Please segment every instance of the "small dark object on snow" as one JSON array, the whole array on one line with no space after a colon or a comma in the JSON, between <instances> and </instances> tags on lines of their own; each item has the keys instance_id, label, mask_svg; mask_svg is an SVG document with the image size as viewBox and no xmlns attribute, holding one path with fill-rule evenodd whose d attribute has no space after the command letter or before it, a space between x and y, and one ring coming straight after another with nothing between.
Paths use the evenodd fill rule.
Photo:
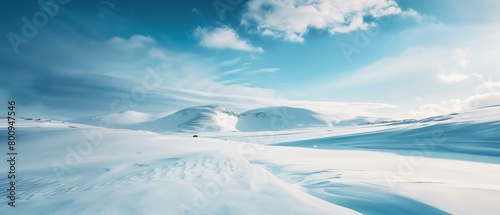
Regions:
<instances>
[{"instance_id":1,"label":"small dark object on snow","mask_svg":"<svg viewBox=\"0 0 500 215\"><path fill-rule=\"evenodd\" d=\"M193 135L193 137L198 137L198 135Z\"/></svg>"}]
</instances>

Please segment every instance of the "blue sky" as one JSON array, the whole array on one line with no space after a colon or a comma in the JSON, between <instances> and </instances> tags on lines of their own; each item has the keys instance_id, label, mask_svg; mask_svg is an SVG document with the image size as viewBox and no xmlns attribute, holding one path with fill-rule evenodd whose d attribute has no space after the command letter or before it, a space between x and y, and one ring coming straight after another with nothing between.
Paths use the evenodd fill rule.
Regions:
<instances>
[{"instance_id":1,"label":"blue sky","mask_svg":"<svg viewBox=\"0 0 500 215\"><path fill-rule=\"evenodd\" d=\"M20 0L0 3L1 33L4 37L0 42L1 66L0 96L2 100L15 99L24 115L65 119L130 110L162 114L192 105L217 104L239 111L266 106L287 106L302 107L342 117L361 115L382 116L396 118L416 118L500 103L499 42L500 2L489 1L443 0L432 1L392 0L286 0L266 1L262 0L168 1L124 1L72 0L48 1Z\"/></svg>"}]
</instances>

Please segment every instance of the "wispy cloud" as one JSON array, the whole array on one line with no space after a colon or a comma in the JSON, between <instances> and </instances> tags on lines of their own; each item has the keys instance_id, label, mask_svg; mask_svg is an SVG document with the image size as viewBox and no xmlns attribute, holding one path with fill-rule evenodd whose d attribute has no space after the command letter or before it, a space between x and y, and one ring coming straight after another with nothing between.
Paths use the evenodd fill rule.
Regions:
<instances>
[{"instance_id":1,"label":"wispy cloud","mask_svg":"<svg viewBox=\"0 0 500 215\"><path fill-rule=\"evenodd\" d=\"M252 46L249 42L240 38L236 31L228 27L224 26L225 27L210 28L206 28L198 27L194 30L193 35L195 38L199 39L199 45L207 48L218 49L230 49L251 52L263 52L263 49L260 47L256 47Z\"/></svg>"},{"instance_id":2,"label":"wispy cloud","mask_svg":"<svg viewBox=\"0 0 500 215\"><path fill-rule=\"evenodd\" d=\"M235 74L240 73L240 72L245 70L249 68L247 67L242 67L244 68L239 68L226 71L221 73L221 76L223 76Z\"/></svg>"},{"instance_id":3,"label":"wispy cloud","mask_svg":"<svg viewBox=\"0 0 500 215\"><path fill-rule=\"evenodd\" d=\"M244 74L252 74L267 73L274 73L279 71L281 69L279 68L265 68L261 69L247 72Z\"/></svg>"},{"instance_id":4,"label":"wispy cloud","mask_svg":"<svg viewBox=\"0 0 500 215\"><path fill-rule=\"evenodd\" d=\"M241 58L242 57L238 57L233 59L223 61L218 63L218 65L222 67L231 66L236 64L240 62Z\"/></svg>"}]
</instances>

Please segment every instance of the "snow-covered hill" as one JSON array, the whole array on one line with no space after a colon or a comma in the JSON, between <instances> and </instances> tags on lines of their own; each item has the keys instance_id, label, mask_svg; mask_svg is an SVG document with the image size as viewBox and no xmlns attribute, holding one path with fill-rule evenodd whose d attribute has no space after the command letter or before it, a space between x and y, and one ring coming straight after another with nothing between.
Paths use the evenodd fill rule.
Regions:
<instances>
[{"instance_id":1,"label":"snow-covered hill","mask_svg":"<svg viewBox=\"0 0 500 215\"><path fill-rule=\"evenodd\" d=\"M281 106L279 107L272 107L260 108L244 112L240 116L236 128L241 131L272 131L290 129L312 127L329 127L332 125L322 118L321 114L306 109Z\"/></svg>"},{"instance_id":2,"label":"snow-covered hill","mask_svg":"<svg viewBox=\"0 0 500 215\"><path fill-rule=\"evenodd\" d=\"M143 113L131 111L124 112L94 117L81 118L71 121L78 123L98 126L104 123L113 123L115 128L123 128L137 130L145 130L159 133L170 132L217 132L240 131L274 131L298 128L319 127L329 127L332 125L320 114L303 108L283 107L270 107L254 109L240 114L218 105L205 105L186 108L164 117L152 120L151 115Z\"/></svg>"},{"instance_id":3,"label":"snow-covered hill","mask_svg":"<svg viewBox=\"0 0 500 215\"><path fill-rule=\"evenodd\" d=\"M210 131L214 132L235 131L235 127L238 120L239 114L218 105L206 105L204 106L197 106L183 109L172 114L152 121L130 125L129 128L140 130L146 130L160 133L165 132L187 132Z\"/></svg>"}]
</instances>

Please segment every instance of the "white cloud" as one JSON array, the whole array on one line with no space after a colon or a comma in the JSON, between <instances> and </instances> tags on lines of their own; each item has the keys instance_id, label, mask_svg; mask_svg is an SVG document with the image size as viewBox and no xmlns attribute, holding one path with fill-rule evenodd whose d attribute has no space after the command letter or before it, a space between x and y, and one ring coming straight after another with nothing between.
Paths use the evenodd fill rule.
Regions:
<instances>
[{"instance_id":1,"label":"white cloud","mask_svg":"<svg viewBox=\"0 0 500 215\"><path fill-rule=\"evenodd\" d=\"M129 38L130 39L125 39L120 37L116 37L116 36L110 39L109 43L119 49L125 50L138 49L148 47L148 45L156 43L155 42L155 41L152 37L148 36L138 35L134 35Z\"/></svg>"},{"instance_id":2,"label":"white cloud","mask_svg":"<svg viewBox=\"0 0 500 215\"><path fill-rule=\"evenodd\" d=\"M470 77L468 76L463 74L455 73L445 74L441 73L437 75L438 80L445 84L449 84L448 85L457 83L468 79Z\"/></svg>"},{"instance_id":3,"label":"white cloud","mask_svg":"<svg viewBox=\"0 0 500 215\"><path fill-rule=\"evenodd\" d=\"M474 95L468 97L464 99L449 99L436 104L428 104L421 106L418 110L414 111L410 111L409 114L415 117L420 118L432 116L441 115L464 111L472 109L477 108L500 104L500 81L496 82L491 80L491 76L488 81L487 79L480 75L476 75L480 82L480 84L476 86L474 91Z\"/></svg>"},{"instance_id":4,"label":"white cloud","mask_svg":"<svg viewBox=\"0 0 500 215\"><path fill-rule=\"evenodd\" d=\"M452 99L446 100L436 104L429 104L421 106L418 111L410 111L409 114L416 118L422 118L432 116L443 115L472 109L482 107L500 104L500 92L490 92L488 93L471 96L463 100L457 99Z\"/></svg>"},{"instance_id":5,"label":"white cloud","mask_svg":"<svg viewBox=\"0 0 500 215\"><path fill-rule=\"evenodd\" d=\"M256 30L264 35L270 36L288 41L299 42L304 42L304 35L311 29L328 30L331 34L340 33L345 33L361 29L365 29L374 24L366 21L363 17L371 17L375 18L404 13L405 16L416 17L420 16L415 10L403 11L394 0L351 0L347 1L343 0L278 0L274 1L260 0L253 0L248 3L247 11L242 16L241 23L246 26L255 26Z\"/></svg>"},{"instance_id":6,"label":"white cloud","mask_svg":"<svg viewBox=\"0 0 500 215\"><path fill-rule=\"evenodd\" d=\"M217 49L231 49L243 51L254 52L263 52L263 49L260 47L255 47L245 40L241 39L238 35L236 31L228 27L224 26L225 27L210 28L206 28L198 27L194 30L193 35L196 38L200 40L199 43L202 47Z\"/></svg>"},{"instance_id":7,"label":"white cloud","mask_svg":"<svg viewBox=\"0 0 500 215\"><path fill-rule=\"evenodd\" d=\"M279 71L281 69L279 68L265 68L261 69L252 71L246 72L246 74L252 74L267 73L274 73Z\"/></svg>"},{"instance_id":8,"label":"white cloud","mask_svg":"<svg viewBox=\"0 0 500 215\"><path fill-rule=\"evenodd\" d=\"M426 15L419 14L418 12L412 9L409 9L405 11L402 11L400 15L405 18L411 18L415 20L416 22L421 23L428 21L434 21L435 19L435 17Z\"/></svg>"}]
</instances>

